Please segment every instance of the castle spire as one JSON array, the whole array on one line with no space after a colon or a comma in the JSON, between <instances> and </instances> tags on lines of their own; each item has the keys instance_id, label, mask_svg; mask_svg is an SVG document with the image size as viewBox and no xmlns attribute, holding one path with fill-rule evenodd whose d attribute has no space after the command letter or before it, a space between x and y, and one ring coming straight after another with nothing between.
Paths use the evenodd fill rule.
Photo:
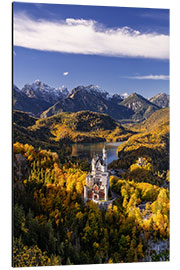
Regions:
<instances>
[{"instance_id":1,"label":"castle spire","mask_svg":"<svg viewBox=\"0 0 180 270\"><path fill-rule=\"evenodd\" d=\"M96 160L95 162L95 156L94 155L91 162L92 170L93 172L95 169Z\"/></svg>"},{"instance_id":2,"label":"castle spire","mask_svg":"<svg viewBox=\"0 0 180 270\"><path fill-rule=\"evenodd\" d=\"M102 153L103 151L103 159L106 163L107 155L106 148L105 147L105 143L104 145Z\"/></svg>"},{"instance_id":3,"label":"castle spire","mask_svg":"<svg viewBox=\"0 0 180 270\"><path fill-rule=\"evenodd\" d=\"M105 146L105 144L102 151L103 155L102 157L103 161L102 168L103 172L107 171L107 154Z\"/></svg>"}]
</instances>

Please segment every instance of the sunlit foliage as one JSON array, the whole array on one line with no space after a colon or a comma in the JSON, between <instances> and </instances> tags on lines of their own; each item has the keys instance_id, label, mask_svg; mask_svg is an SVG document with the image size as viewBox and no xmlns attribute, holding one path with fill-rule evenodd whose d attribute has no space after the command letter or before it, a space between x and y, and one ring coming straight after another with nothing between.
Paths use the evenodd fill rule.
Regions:
<instances>
[{"instance_id":1,"label":"sunlit foliage","mask_svg":"<svg viewBox=\"0 0 180 270\"><path fill-rule=\"evenodd\" d=\"M148 238L157 239L167 239L169 235L169 194L168 189L147 183L124 179L120 179L114 176L110 178L111 191L112 195L117 194L117 198L107 210L100 210L96 204L91 201L84 205L83 196L83 189L87 173L77 164L71 162L64 164L61 163L57 154L53 152L35 148L28 144L24 145L19 143L14 143L14 206L13 211L14 229L13 252L13 262L14 266L27 266L84 264L113 263L140 261L144 260L147 241ZM151 162L147 161L145 165L148 172L152 170ZM133 173L136 168L136 163L130 167L129 173ZM141 207L142 204L146 206Z\"/></svg>"}]
</instances>

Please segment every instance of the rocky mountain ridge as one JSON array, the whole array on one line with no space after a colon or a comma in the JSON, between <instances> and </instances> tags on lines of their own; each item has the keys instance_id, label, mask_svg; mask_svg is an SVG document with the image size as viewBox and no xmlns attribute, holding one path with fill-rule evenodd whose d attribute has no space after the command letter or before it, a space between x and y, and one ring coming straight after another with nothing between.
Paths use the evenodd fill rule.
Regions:
<instances>
[{"instance_id":1,"label":"rocky mountain ridge","mask_svg":"<svg viewBox=\"0 0 180 270\"><path fill-rule=\"evenodd\" d=\"M149 101L162 108L165 108L169 106L169 95L168 95L164 93L160 93L158 94L153 97L149 99Z\"/></svg>"},{"instance_id":2,"label":"rocky mountain ridge","mask_svg":"<svg viewBox=\"0 0 180 270\"><path fill-rule=\"evenodd\" d=\"M97 86L92 85L85 86L81 85L74 88L69 92L68 89L63 86L58 88L51 87L44 83L38 80L37 80L31 84L25 84L23 88L21 89L14 85L13 90L13 101L14 109L26 112L36 117L41 117L43 118L55 115L61 112L75 112L87 110L88 111L103 113L107 114L116 120L131 119L134 121L141 121L146 119L155 111L168 106L168 95L164 94L159 94L151 99L147 99L137 93L133 93L130 95L122 95L118 94L111 95L106 91Z\"/></svg>"}]
</instances>

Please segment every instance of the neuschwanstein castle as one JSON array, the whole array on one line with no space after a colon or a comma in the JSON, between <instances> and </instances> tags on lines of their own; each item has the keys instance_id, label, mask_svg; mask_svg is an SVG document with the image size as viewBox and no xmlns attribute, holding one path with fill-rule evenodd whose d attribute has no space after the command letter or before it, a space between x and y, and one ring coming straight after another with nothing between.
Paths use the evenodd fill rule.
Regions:
<instances>
[{"instance_id":1,"label":"neuschwanstein castle","mask_svg":"<svg viewBox=\"0 0 180 270\"><path fill-rule=\"evenodd\" d=\"M92 167L92 171L91 173L89 172L88 176L86 178L86 184L84 187L84 201L91 200L99 204L99 207L103 207L107 208L112 202L113 201L108 200L109 179L109 173L107 169L107 153L105 147L103 149L103 153L102 157L95 155L94 156L91 163Z\"/></svg>"}]
</instances>

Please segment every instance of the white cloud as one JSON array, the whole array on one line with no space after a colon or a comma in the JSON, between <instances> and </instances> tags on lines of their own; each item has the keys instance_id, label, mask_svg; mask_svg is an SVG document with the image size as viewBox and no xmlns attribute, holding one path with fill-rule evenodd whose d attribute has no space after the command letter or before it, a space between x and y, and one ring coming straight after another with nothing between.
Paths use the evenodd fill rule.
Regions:
<instances>
[{"instance_id":1,"label":"white cloud","mask_svg":"<svg viewBox=\"0 0 180 270\"><path fill-rule=\"evenodd\" d=\"M63 75L66 76L70 73L68 72L64 72Z\"/></svg>"},{"instance_id":2,"label":"white cloud","mask_svg":"<svg viewBox=\"0 0 180 270\"><path fill-rule=\"evenodd\" d=\"M95 21L89 20L68 18L64 21L57 21L39 20L37 21L24 14L16 14L14 17L14 45L38 50L62 52L67 53L95 55L101 55L121 57L140 57L162 59L169 59L169 37L168 35L153 33L141 33L138 31L127 27L119 28L105 28L105 26L99 24Z\"/></svg>"},{"instance_id":3,"label":"white cloud","mask_svg":"<svg viewBox=\"0 0 180 270\"><path fill-rule=\"evenodd\" d=\"M148 80L169 80L169 75L148 75L144 76L135 76L125 77L131 79Z\"/></svg>"}]
</instances>

